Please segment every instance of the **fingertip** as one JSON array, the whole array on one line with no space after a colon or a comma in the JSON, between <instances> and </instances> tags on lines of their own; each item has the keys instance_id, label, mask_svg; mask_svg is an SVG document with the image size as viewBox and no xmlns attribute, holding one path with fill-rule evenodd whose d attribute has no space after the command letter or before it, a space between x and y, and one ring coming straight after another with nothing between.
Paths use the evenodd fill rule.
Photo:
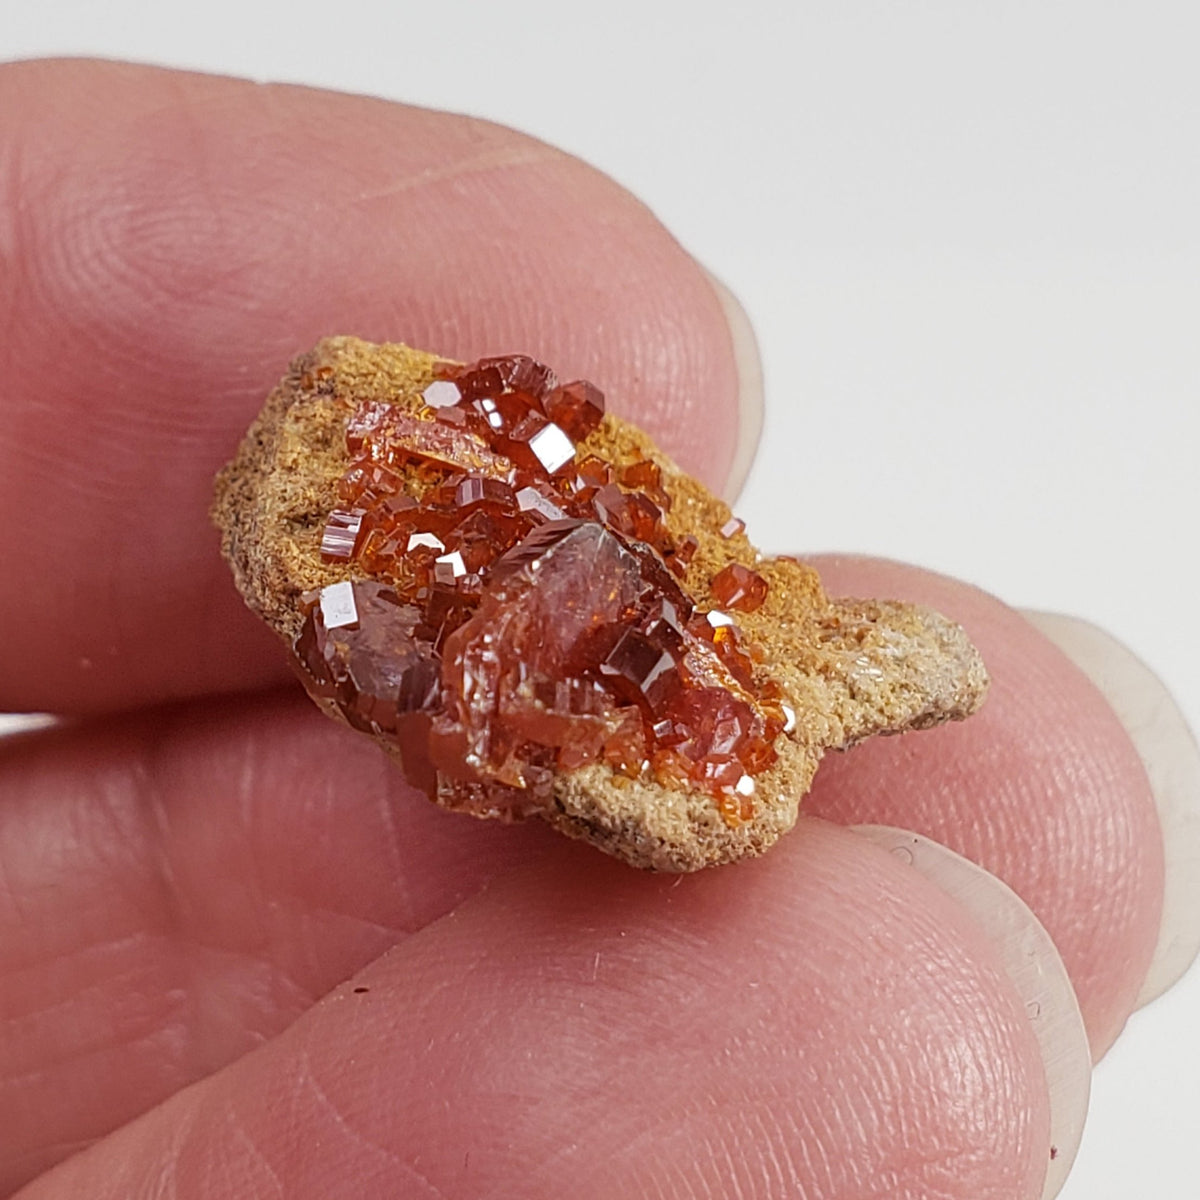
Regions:
<instances>
[{"instance_id":1,"label":"fingertip","mask_svg":"<svg viewBox=\"0 0 1200 1200\"><path fill-rule=\"evenodd\" d=\"M1200 749L1181 709L1160 678L1124 644L1091 622L1064 614L1025 611L1025 617L1083 671L1107 699L1136 748L1147 772L1161 828L1164 851L1164 900L1157 945L1137 1001L1139 1008L1166 992L1185 974L1200 952Z\"/></svg>"},{"instance_id":2,"label":"fingertip","mask_svg":"<svg viewBox=\"0 0 1200 1200\"><path fill-rule=\"evenodd\" d=\"M735 442L726 480L720 494L732 505L741 492L754 460L762 436L765 407L763 367L757 339L748 314L736 296L720 279L706 271L727 320L737 371L737 407L738 421Z\"/></svg>"},{"instance_id":3,"label":"fingertip","mask_svg":"<svg viewBox=\"0 0 1200 1200\"><path fill-rule=\"evenodd\" d=\"M295 1200L326 1195L331 1175L356 1178L362 1196L435 1195L450 1200L505 1194L598 1200L627 1195L793 1195L822 1200L879 1193L944 1196L948 1200L1036 1200L1049 1154L1046 1097L1036 1042L991 944L943 893L855 834L807 820L763 860L680 879L639 875L580 846L516 869L332 993L280 1038L59 1170L61 1185L105 1177L113 1162L130 1194L163 1172L220 1182L206 1200L253 1193L265 1163Z\"/></svg>"},{"instance_id":4,"label":"fingertip","mask_svg":"<svg viewBox=\"0 0 1200 1200\"><path fill-rule=\"evenodd\" d=\"M18 164L19 203L0 208L5 258L15 266L0 282L5 388L0 400L0 507L33 515L0 528L0 557L21 565L0 583L0 618L23 623L22 646L0 649L1 702L15 709L95 710L250 686L281 678L234 597L206 516L212 480L291 358L331 332L406 342L456 358L525 350L566 376L591 378L615 410L638 421L686 468L718 489L728 478L738 442L739 366L723 306L705 274L640 201L589 165L522 134L483 121L361 97L120 64L74 61L0 66L0 157ZM53 527L48 514L29 500L53 495Z\"/></svg>"},{"instance_id":5,"label":"fingertip","mask_svg":"<svg viewBox=\"0 0 1200 1200\"><path fill-rule=\"evenodd\" d=\"M1051 934L1072 976L1096 1059L1112 1044L1133 1009L1152 957L1160 923L1163 888L1162 838L1145 770L1125 730L1100 692L1016 611L974 586L900 563L845 555L812 558L831 594L882 595L929 605L961 622L981 652L993 682L984 706L971 720L900 739L876 739L843 756L829 756L819 772L805 810L844 823L881 823L913 829L947 846L1001 878L1028 903Z\"/></svg>"},{"instance_id":6,"label":"fingertip","mask_svg":"<svg viewBox=\"0 0 1200 1200\"><path fill-rule=\"evenodd\" d=\"M1070 978L1052 939L1027 905L998 878L945 847L912 831L879 825L853 826L853 830L910 866L960 904L991 941L1027 1013L1042 1056L1050 1114L1050 1151L1041 1200L1051 1200L1060 1193L1077 1155L1088 1110L1092 1063L1086 1030Z\"/></svg>"}]
</instances>

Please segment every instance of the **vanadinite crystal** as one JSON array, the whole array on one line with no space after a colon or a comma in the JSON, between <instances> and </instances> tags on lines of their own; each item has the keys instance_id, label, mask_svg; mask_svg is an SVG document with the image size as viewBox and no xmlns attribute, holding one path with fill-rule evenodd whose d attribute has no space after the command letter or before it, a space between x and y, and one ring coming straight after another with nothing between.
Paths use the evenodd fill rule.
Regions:
<instances>
[{"instance_id":1,"label":"vanadinite crystal","mask_svg":"<svg viewBox=\"0 0 1200 1200\"><path fill-rule=\"evenodd\" d=\"M737 563L732 563L716 575L711 582L709 589L721 605L743 612L751 612L760 608L767 595L767 583L758 573Z\"/></svg>"},{"instance_id":2,"label":"vanadinite crystal","mask_svg":"<svg viewBox=\"0 0 1200 1200\"><path fill-rule=\"evenodd\" d=\"M788 719L776 689L756 685L753 654L731 617L719 610L700 611L680 583L699 544L691 535L676 542L663 519L672 504L657 464L647 459L616 467L579 448L604 418L604 395L586 380L560 384L548 368L522 355L458 366L441 363L423 395L425 409L371 402L360 404L346 423L349 463L321 538L322 559L354 568L356 577L305 596L306 617L293 649L307 687L318 700L336 706L350 724L393 742L411 779L446 804L492 815L521 816L548 806L556 773L599 762L624 775L708 792L733 824L753 815L754 777L775 762L774 742ZM758 573L734 563L714 576L711 591L723 608L748 612L762 605L768 586Z\"/></svg>"}]
</instances>

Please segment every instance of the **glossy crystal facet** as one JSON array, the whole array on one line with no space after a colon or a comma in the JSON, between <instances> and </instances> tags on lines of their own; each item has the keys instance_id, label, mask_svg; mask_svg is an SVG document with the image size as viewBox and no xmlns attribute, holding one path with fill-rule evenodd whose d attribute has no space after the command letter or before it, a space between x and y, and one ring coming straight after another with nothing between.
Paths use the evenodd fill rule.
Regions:
<instances>
[{"instance_id":1,"label":"glossy crystal facet","mask_svg":"<svg viewBox=\"0 0 1200 1200\"><path fill-rule=\"evenodd\" d=\"M766 581L756 572L738 563L732 563L714 577L710 585L712 593L721 605L736 611L749 612L757 610L765 600L768 589Z\"/></svg>"},{"instance_id":2,"label":"glossy crystal facet","mask_svg":"<svg viewBox=\"0 0 1200 1200\"><path fill-rule=\"evenodd\" d=\"M699 613L681 583L700 544L691 534L677 540L666 524L671 505L659 464L647 458L614 466L581 445L603 420L604 397L586 380L559 385L548 367L516 354L461 367L440 362L419 410L374 402L360 404L349 416L345 437L349 462L322 534L321 557L366 576L331 585L305 598L305 620L294 649L300 674L315 697L338 708L348 722L393 742L411 778L447 805L490 815L521 816L550 804L555 773L602 761L618 772L709 792L727 821L745 820L753 811L753 777L774 762L774 739L794 717L766 687L755 686L754 651L725 610L751 611L764 601L767 584L757 573L735 563L715 575L711 589L721 608Z\"/></svg>"}]
</instances>

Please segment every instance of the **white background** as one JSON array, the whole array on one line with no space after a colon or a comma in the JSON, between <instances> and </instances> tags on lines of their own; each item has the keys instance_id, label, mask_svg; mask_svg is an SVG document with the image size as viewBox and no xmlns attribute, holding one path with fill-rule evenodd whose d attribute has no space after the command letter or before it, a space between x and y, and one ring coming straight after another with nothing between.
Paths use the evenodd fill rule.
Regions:
<instances>
[{"instance_id":1,"label":"white background","mask_svg":"<svg viewBox=\"0 0 1200 1200\"><path fill-rule=\"evenodd\" d=\"M850 549L904 558L973 580L1014 603L1084 614L1122 637L1159 672L1200 727L1199 575L1191 525L1200 509L1200 62L1200 21L1192 4L971 2L626 3L339 0L325 3L213 0L186 10L157 0L0 0L0 58L88 53L348 89L486 116L540 136L601 166L650 204L692 252L740 296L761 336L769 406L763 449L739 508L759 544L774 550ZM1065 1200L1196 1200L1200 1185L1200 972L1138 1017L1096 1074L1091 1121ZM834 510L807 501L833 492L843 498Z\"/></svg>"}]
</instances>

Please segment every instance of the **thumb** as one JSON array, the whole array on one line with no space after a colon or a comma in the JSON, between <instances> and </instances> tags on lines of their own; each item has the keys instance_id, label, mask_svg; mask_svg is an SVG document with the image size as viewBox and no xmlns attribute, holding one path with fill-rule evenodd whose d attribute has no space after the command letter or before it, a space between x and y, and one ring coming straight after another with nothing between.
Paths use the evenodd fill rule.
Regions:
<instances>
[{"instance_id":1,"label":"thumb","mask_svg":"<svg viewBox=\"0 0 1200 1200\"><path fill-rule=\"evenodd\" d=\"M189 1089L31 1184L20 1200L127 1200L168 1194L179 1200L285 1195L291 1200L477 1200L515 1196L525 1200L695 1200L714 1196L822 1200L886 1195L897 1200L1031 1200L1040 1195L1049 1155L1048 1112L1042 1061L1027 1015L987 937L950 898L886 852L848 831L806 819L764 859L676 880L632 873L581 848L509 874L333 992L274 1041Z\"/></svg>"}]
</instances>

